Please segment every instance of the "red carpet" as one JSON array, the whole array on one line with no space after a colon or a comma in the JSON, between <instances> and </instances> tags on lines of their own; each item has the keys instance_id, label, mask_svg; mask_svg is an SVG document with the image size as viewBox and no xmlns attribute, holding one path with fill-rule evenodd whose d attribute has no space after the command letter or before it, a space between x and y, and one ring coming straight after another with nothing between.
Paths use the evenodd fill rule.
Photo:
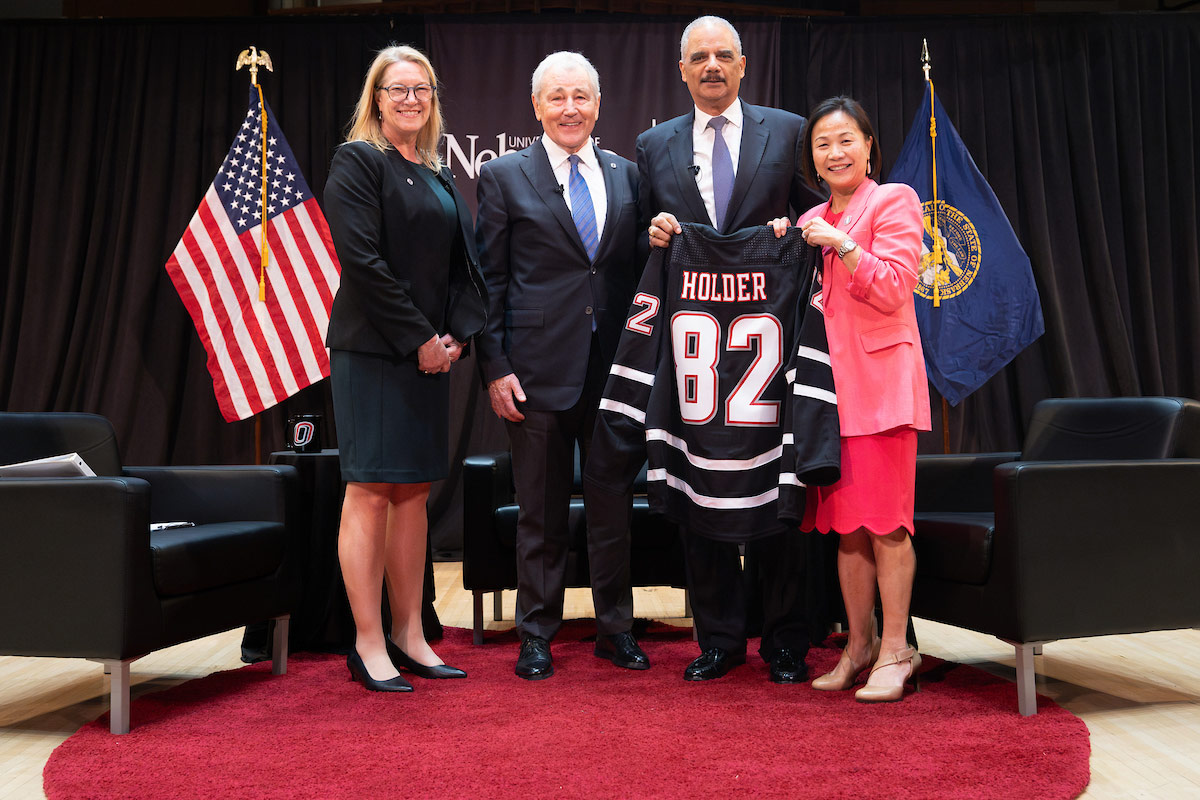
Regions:
<instances>
[{"instance_id":1,"label":"red carpet","mask_svg":"<svg viewBox=\"0 0 1200 800\"><path fill-rule=\"evenodd\" d=\"M487 646L473 647L468 630L448 629L438 654L471 674L465 681L413 680L416 692L406 695L371 694L348 680L343 657L303 654L291 658L287 676L271 677L268 663L216 674L134 700L130 735L110 736L107 714L82 728L53 753L43 772L48 798L238 798L667 797L751 795L767 798L1070 798L1082 793L1089 779L1089 738L1083 722L1043 697L1034 718L1017 715L1015 685L975 669L926 657L922 691L896 704L873 706L856 703L851 695L768 683L766 666L756 657L721 680L697 684L682 681L682 670L698 651L687 630L655 625L640 638L654 665L647 673L622 670L591 655L592 622L569 622L552 645L556 676L530 683L514 677L515 634L490 633ZM840 651L833 647L814 648L807 661L815 673L832 668Z\"/></svg>"}]
</instances>

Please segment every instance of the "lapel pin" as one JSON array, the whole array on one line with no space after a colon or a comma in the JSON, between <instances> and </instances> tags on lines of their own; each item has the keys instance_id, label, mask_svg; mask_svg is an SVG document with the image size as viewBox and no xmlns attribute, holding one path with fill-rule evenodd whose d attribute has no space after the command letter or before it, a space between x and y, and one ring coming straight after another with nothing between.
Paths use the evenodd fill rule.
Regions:
<instances>
[{"instance_id":1,"label":"lapel pin","mask_svg":"<svg viewBox=\"0 0 1200 800\"><path fill-rule=\"evenodd\" d=\"M410 177L406 179L406 180L409 185L414 185L414 180Z\"/></svg>"}]
</instances>

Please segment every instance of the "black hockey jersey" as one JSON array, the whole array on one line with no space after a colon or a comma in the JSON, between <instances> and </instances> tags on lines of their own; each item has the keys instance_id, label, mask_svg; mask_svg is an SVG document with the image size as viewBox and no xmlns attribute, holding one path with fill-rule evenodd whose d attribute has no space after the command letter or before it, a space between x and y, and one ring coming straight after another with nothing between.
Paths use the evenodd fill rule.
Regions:
<instances>
[{"instance_id":1,"label":"black hockey jersey","mask_svg":"<svg viewBox=\"0 0 1200 800\"><path fill-rule=\"evenodd\" d=\"M739 542L789 530L803 516L805 484L829 485L840 475L840 445L836 398L820 301L821 250L807 245L796 228L779 238L766 226L720 236L709 226L684 224L667 249L654 249L637 290L599 410L585 477L592 488L617 494L627 489L646 460L650 507L696 534L714 539Z\"/></svg>"}]
</instances>

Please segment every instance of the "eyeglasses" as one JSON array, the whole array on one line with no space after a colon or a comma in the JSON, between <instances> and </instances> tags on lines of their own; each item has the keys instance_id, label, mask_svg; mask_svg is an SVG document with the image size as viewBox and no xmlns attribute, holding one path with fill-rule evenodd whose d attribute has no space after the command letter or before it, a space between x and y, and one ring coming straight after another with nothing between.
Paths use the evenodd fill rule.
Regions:
<instances>
[{"instance_id":1,"label":"eyeglasses","mask_svg":"<svg viewBox=\"0 0 1200 800\"><path fill-rule=\"evenodd\" d=\"M385 91L393 102L403 102L411 93L417 101L422 102L428 101L434 93L434 87L428 84L421 84L414 86L408 86L401 84L394 84L394 85L383 87L378 87L377 91Z\"/></svg>"}]
</instances>

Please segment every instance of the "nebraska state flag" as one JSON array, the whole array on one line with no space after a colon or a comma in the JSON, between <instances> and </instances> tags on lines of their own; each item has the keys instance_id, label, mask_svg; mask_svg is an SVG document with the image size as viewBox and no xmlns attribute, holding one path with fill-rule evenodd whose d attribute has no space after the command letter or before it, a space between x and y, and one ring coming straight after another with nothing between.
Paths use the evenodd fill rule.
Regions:
<instances>
[{"instance_id":1,"label":"nebraska state flag","mask_svg":"<svg viewBox=\"0 0 1200 800\"><path fill-rule=\"evenodd\" d=\"M1043 316L1031 265L995 195L973 161L927 81L927 91L888 181L912 185L923 203L925 234L915 303L929 378L939 393L955 406L989 379L1044 332Z\"/></svg>"}]
</instances>

